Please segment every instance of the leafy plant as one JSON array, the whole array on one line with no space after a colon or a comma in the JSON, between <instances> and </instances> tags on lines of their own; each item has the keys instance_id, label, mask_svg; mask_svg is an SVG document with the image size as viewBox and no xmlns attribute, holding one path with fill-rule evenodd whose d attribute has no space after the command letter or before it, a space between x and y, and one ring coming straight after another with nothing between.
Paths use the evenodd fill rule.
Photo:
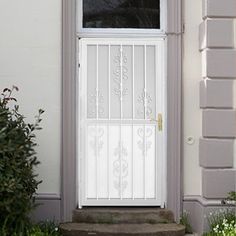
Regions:
<instances>
[{"instance_id":1,"label":"leafy plant","mask_svg":"<svg viewBox=\"0 0 236 236\"><path fill-rule=\"evenodd\" d=\"M193 232L192 229L191 224L189 222L189 212L188 214L185 210L185 213L184 211L180 219L180 224L184 225L185 227L185 233L193 234L191 233Z\"/></svg>"},{"instance_id":2,"label":"leafy plant","mask_svg":"<svg viewBox=\"0 0 236 236\"><path fill-rule=\"evenodd\" d=\"M41 121L41 115L44 111L40 109L37 116L34 124L27 124L24 116L19 113L19 105L13 105L9 102L18 102L12 95L13 91L18 91L17 87L13 86L12 89L5 88L0 96L0 231L0 235L3 236L14 235L21 236L25 236L26 231L30 224L30 221L28 215L35 205L34 200L34 194L38 186L41 182L36 179L37 175L34 173L34 169L39 163L36 156L35 147L36 145L34 132L41 129L39 125Z\"/></svg>"},{"instance_id":3,"label":"leafy plant","mask_svg":"<svg viewBox=\"0 0 236 236\"><path fill-rule=\"evenodd\" d=\"M33 226L31 230L29 231L27 236L60 236L59 230L57 224L54 224L56 223L49 221L45 221L47 222L42 222L37 225Z\"/></svg>"},{"instance_id":4,"label":"leafy plant","mask_svg":"<svg viewBox=\"0 0 236 236\"><path fill-rule=\"evenodd\" d=\"M208 218L209 225L210 229L209 233L205 233L204 236L235 236L236 234L236 216L234 210L230 209L224 209L226 210L221 210L217 212L213 213L210 213L210 215Z\"/></svg>"},{"instance_id":5,"label":"leafy plant","mask_svg":"<svg viewBox=\"0 0 236 236\"><path fill-rule=\"evenodd\" d=\"M230 192L229 191L228 198L227 199L232 201L236 201L236 192L234 191Z\"/></svg>"},{"instance_id":6,"label":"leafy plant","mask_svg":"<svg viewBox=\"0 0 236 236\"><path fill-rule=\"evenodd\" d=\"M46 222L41 222L38 224L30 225L27 230L23 233L19 231L12 230L11 235L12 236L20 236L18 235L27 236L61 236L60 232L59 231L58 226L56 223L49 221L44 221ZM2 232L0 235L7 235L7 231L6 229L1 231L0 232Z\"/></svg>"}]
</instances>

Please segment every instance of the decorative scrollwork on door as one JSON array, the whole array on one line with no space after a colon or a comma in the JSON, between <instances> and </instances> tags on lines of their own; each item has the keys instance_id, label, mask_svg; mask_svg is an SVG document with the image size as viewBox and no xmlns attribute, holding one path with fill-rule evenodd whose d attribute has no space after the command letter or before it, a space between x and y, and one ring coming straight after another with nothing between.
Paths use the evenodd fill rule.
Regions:
<instances>
[{"instance_id":1,"label":"decorative scrollwork on door","mask_svg":"<svg viewBox=\"0 0 236 236\"><path fill-rule=\"evenodd\" d=\"M124 82L128 80L128 70L127 65L128 59L127 55L122 51L124 50L120 50L119 55L116 55L114 58L114 62L116 65L114 72L113 70L114 77L114 81L117 85L118 86L114 88L114 92L118 97L120 100L128 94L128 90L125 86ZM121 70L122 72L122 77L121 74Z\"/></svg>"},{"instance_id":2,"label":"decorative scrollwork on door","mask_svg":"<svg viewBox=\"0 0 236 236\"><path fill-rule=\"evenodd\" d=\"M89 134L93 139L94 140L90 141L90 145L94 153L95 158L96 157L99 156L101 150L102 150L104 143L102 140L102 138L104 134L104 129L100 127L91 127L93 128L89 128Z\"/></svg>"},{"instance_id":3,"label":"decorative scrollwork on door","mask_svg":"<svg viewBox=\"0 0 236 236\"><path fill-rule=\"evenodd\" d=\"M101 92L100 91L96 92L96 91L92 94L90 94L88 101L89 104L88 109L88 115L91 117L96 117L97 113L99 118L101 116L104 114L103 102L104 104L104 98Z\"/></svg>"},{"instance_id":4,"label":"decorative scrollwork on door","mask_svg":"<svg viewBox=\"0 0 236 236\"><path fill-rule=\"evenodd\" d=\"M127 188L128 183L125 179L128 175L128 163L125 158L127 158L128 154L127 148L124 146L123 142L120 141L118 144L117 148L114 151L114 156L117 156L117 158L113 163L113 174L116 179L114 182L114 187L118 190L120 194Z\"/></svg>"},{"instance_id":5,"label":"decorative scrollwork on door","mask_svg":"<svg viewBox=\"0 0 236 236\"><path fill-rule=\"evenodd\" d=\"M151 116L153 112L151 107L152 101L151 95L147 92L142 92L138 97L137 101L138 103L139 109L138 107L137 112L138 116L144 116L145 110L146 110L146 117L149 118L151 117L149 116ZM145 107L146 105L146 108Z\"/></svg>"},{"instance_id":6,"label":"decorative scrollwork on door","mask_svg":"<svg viewBox=\"0 0 236 236\"><path fill-rule=\"evenodd\" d=\"M148 156L147 155L148 150L151 148L152 144L153 143L149 140L153 133L152 129L148 127L142 127L144 128L139 128L137 132L139 137L142 139L137 142L139 149L141 150L144 157Z\"/></svg>"}]
</instances>

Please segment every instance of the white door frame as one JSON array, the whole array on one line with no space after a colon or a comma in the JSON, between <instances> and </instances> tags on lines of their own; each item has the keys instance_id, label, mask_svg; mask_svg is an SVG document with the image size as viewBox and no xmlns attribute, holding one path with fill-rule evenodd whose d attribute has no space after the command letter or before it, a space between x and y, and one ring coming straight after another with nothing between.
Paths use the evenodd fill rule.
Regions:
<instances>
[{"instance_id":1,"label":"white door frame","mask_svg":"<svg viewBox=\"0 0 236 236\"><path fill-rule=\"evenodd\" d=\"M79 207L86 206L101 206L99 205L108 206L157 206L164 207L166 204L166 184L167 180L166 173L166 79L165 64L166 52L165 54L166 41L164 38L150 39L147 38L143 39L110 39L106 38L100 39L93 38L87 39L82 38L79 43L79 61L80 67L78 75L80 79L78 91L80 95L79 100L79 106L78 110L80 111L79 117L80 123L78 128L78 132L81 138L79 138L78 152L81 156L78 161L78 170L79 187L80 185L78 197ZM85 127L94 120L87 119L87 102L86 104L87 96L87 46L90 45L127 45L132 46L133 50L136 45L143 45L146 49L146 45L155 46L156 64L157 68L155 77L159 79L156 82L155 94L157 95L155 105L156 114L162 114L163 118L163 127L161 131L158 131L158 125L156 120L146 120L146 123L152 125L156 126L156 144L157 150L155 159L156 164L155 183L155 199L146 199L146 197L137 199L133 197L133 199L113 199L109 197L106 199L98 199L88 199L86 198L87 186L88 186L86 169L88 171L87 162L87 153L84 140L86 140L88 135ZM107 122L114 124L121 124L120 121L124 124L133 124L132 126L140 123L140 120L133 117L132 119L124 119L120 120L114 119L100 119L96 118L99 124L109 125ZM134 85L134 76L132 80L133 80L132 84ZM133 106L134 104L134 96L133 98ZM133 110L132 114L135 114Z\"/></svg>"},{"instance_id":2,"label":"white door frame","mask_svg":"<svg viewBox=\"0 0 236 236\"><path fill-rule=\"evenodd\" d=\"M76 91L76 67L77 69L76 59L76 0L62 0L62 90L62 134L61 183L61 217L62 221L70 221L72 218L72 212L78 206L77 197L77 191L79 184L76 177L78 172L76 163L78 154L76 153L78 138L76 135L77 126L76 115L80 111L76 111L76 99L78 96L78 91ZM181 100L182 82L182 36L180 32L182 32L182 0L166 0L167 4L167 30L172 33L167 36L167 46L168 50L167 55L167 112L168 116L167 121L167 131L168 135L167 142L167 208L173 212L177 221L179 219L182 209L183 184L182 177L182 136L182 104Z\"/></svg>"}]
</instances>

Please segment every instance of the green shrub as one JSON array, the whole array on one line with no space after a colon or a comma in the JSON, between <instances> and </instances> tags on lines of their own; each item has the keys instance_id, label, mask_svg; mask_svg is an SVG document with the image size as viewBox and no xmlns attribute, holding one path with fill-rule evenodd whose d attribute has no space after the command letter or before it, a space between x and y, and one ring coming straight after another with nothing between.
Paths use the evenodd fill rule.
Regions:
<instances>
[{"instance_id":1,"label":"green shrub","mask_svg":"<svg viewBox=\"0 0 236 236\"><path fill-rule=\"evenodd\" d=\"M19 113L19 105L13 105L9 102L16 102L16 98L12 97L12 93L14 90L19 91L14 85L12 89L5 88L0 97L0 231L0 235L3 236L14 235L21 236L25 236L25 233L30 224L30 221L28 215L35 205L33 196L35 193L38 186L41 182L36 179L37 175L34 173L34 169L39 163L36 157L36 153L34 149L36 145L34 131L40 129L39 124L41 120L40 117L44 110L39 110L39 114L36 116L36 120L34 124L29 124L25 122L24 116Z\"/></svg>"}]
</instances>

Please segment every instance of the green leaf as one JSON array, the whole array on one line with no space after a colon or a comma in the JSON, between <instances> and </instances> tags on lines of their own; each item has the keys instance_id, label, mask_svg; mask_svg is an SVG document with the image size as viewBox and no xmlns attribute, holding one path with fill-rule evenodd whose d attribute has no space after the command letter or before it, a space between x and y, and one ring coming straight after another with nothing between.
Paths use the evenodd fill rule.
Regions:
<instances>
[{"instance_id":1,"label":"green leaf","mask_svg":"<svg viewBox=\"0 0 236 236\"><path fill-rule=\"evenodd\" d=\"M41 108L39 111L39 115L37 116L34 124L28 123L25 122L25 117L19 113L19 107L17 104L13 106L8 105L10 101L17 101L12 95L12 91L18 91L17 87L13 85L12 89L5 88L0 96L0 214L0 235L11 236L19 236L21 235L26 236L26 229L30 223L29 220L28 215L34 207L34 201L33 197L41 181L37 179L34 169L39 163L36 155L35 148L37 145L35 131L41 128L38 124L42 119L38 116L44 112Z\"/></svg>"}]
</instances>

